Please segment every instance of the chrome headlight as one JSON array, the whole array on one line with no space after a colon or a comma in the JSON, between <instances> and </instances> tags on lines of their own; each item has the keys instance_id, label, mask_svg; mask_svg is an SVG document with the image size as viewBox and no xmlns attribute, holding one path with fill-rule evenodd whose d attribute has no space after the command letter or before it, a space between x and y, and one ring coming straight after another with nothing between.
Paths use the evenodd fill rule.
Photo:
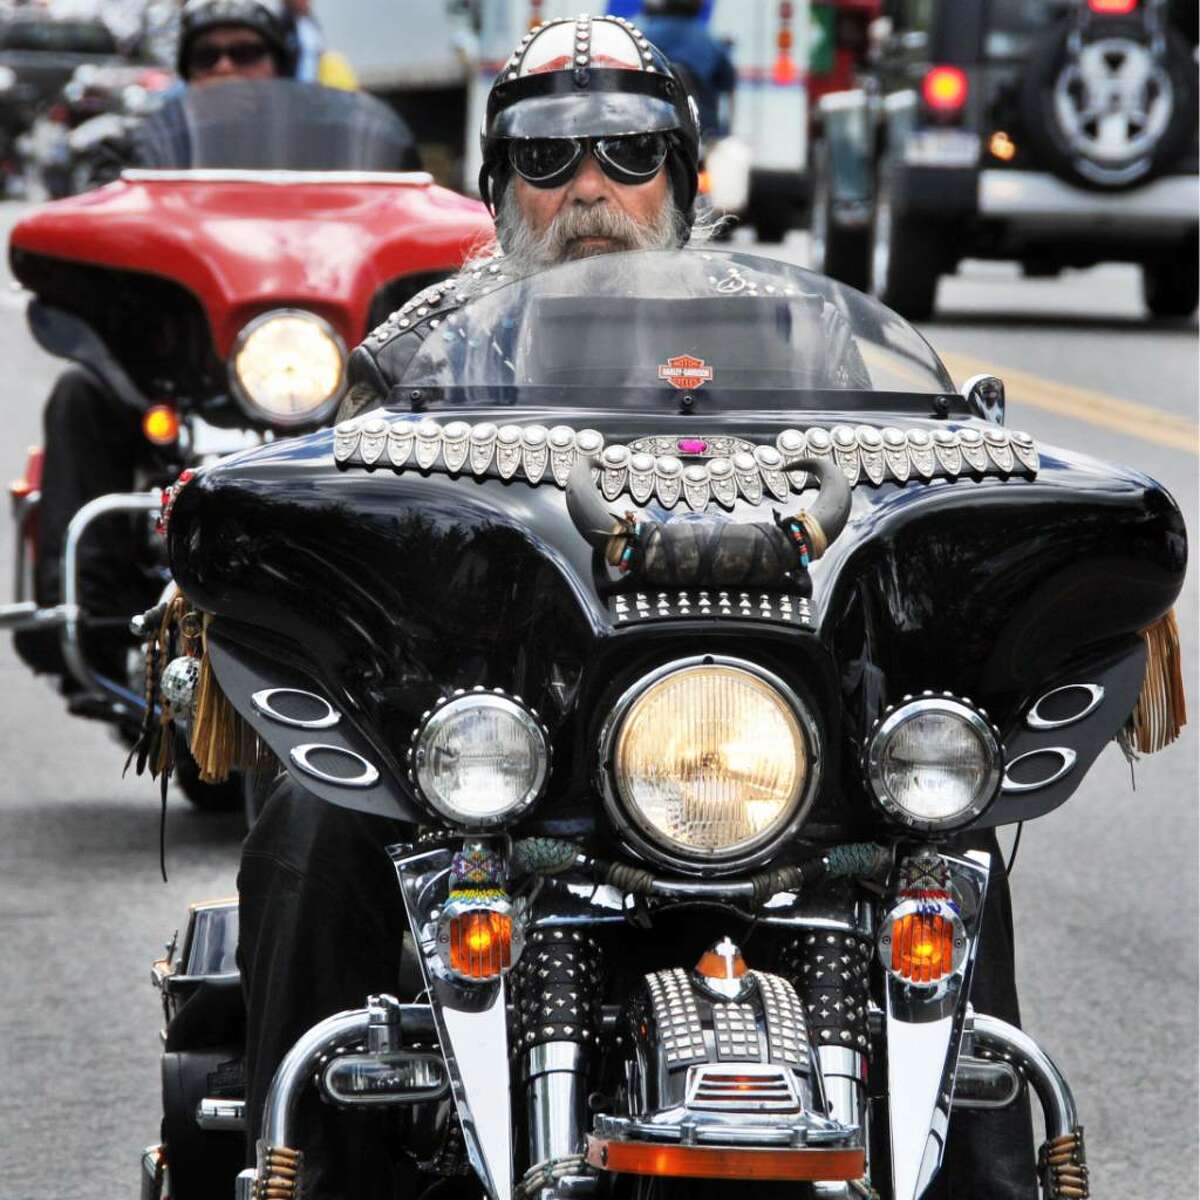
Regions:
<instances>
[{"instance_id":1,"label":"chrome headlight","mask_svg":"<svg viewBox=\"0 0 1200 1200\"><path fill-rule=\"evenodd\" d=\"M818 736L810 715L783 682L753 664L709 656L667 666L638 682L618 703L602 739L608 771L606 793L610 811L628 837L646 856L668 864L742 866L769 850L802 819L815 782Z\"/></svg>"},{"instance_id":2,"label":"chrome headlight","mask_svg":"<svg viewBox=\"0 0 1200 1200\"><path fill-rule=\"evenodd\" d=\"M331 325L316 315L303 310L276 310L257 317L243 328L237 339L230 362L230 375L234 391L247 415L279 427L318 423L331 414L342 392L347 348Z\"/></svg>"},{"instance_id":3,"label":"chrome headlight","mask_svg":"<svg viewBox=\"0 0 1200 1200\"><path fill-rule=\"evenodd\" d=\"M998 735L982 714L965 701L928 694L918 698L909 697L879 720L869 739L865 757L866 774L876 800L887 814L920 831L945 831L965 826L981 814L996 796L1002 774L1002 753Z\"/></svg>"},{"instance_id":4,"label":"chrome headlight","mask_svg":"<svg viewBox=\"0 0 1200 1200\"><path fill-rule=\"evenodd\" d=\"M477 690L442 701L426 715L414 735L409 757L411 777L430 806L453 823L477 830L509 825L539 798L548 772L547 738L535 715L504 694Z\"/></svg>"}]
</instances>

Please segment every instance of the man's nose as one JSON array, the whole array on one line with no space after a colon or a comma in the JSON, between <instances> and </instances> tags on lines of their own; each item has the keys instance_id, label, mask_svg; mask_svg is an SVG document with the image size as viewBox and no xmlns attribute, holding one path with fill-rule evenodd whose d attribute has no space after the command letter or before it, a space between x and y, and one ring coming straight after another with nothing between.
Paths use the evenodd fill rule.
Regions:
<instances>
[{"instance_id":1,"label":"man's nose","mask_svg":"<svg viewBox=\"0 0 1200 1200\"><path fill-rule=\"evenodd\" d=\"M609 181L592 153L588 152L570 184L569 201L590 205L609 197L611 192Z\"/></svg>"}]
</instances>

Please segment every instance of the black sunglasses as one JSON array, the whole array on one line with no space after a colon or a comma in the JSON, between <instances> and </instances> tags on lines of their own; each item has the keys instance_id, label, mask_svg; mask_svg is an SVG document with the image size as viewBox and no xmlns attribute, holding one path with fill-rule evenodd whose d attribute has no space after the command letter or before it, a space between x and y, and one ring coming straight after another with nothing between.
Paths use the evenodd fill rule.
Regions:
<instances>
[{"instance_id":1,"label":"black sunglasses","mask_svg":"<svg viewBox=\"0 0 1200 1200\"><path fill-rule=\"evenodd\" d=\"M271 53L270 47L261 42L240 42L229 46L203 45L196 47L189 53L188 60L189 69L193 71L212 71L222 59L227 58L237 67L243 68L258 64Z\"/></svg>"},{"instance_id":2,"label":"black sunglasses","mask_svg":"<svg viewBox=\"0 0 1200 1200\"><path fill-rule=\"evenodd\" d=\"M662 167L669 151L669 141L663 133L642 133L594 138L541 138L512 140L509 144L509 162L518 175L533 186L550 189L565 185L578 170L586 152L591 152L606 175L617 182L628 185L644 183L654 177Z\"/></svg>"}]
</instances>

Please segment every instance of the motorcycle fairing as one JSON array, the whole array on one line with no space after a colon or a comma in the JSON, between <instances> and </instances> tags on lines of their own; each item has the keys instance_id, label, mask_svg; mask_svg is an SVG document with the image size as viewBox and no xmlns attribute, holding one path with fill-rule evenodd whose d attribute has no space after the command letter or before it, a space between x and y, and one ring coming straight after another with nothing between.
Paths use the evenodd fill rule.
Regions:
<instances>
[{"instance_id":1,"label":"motorcycle fairing","mask_svg":"<svg viewBox=\"0 0 1200 1200\"><path fill-rule=\"evenodd\" d=\"M1147 654L1144 639L1127 635L1105 646L1101 652L1087 655L1055 679L1041 680L1019 707L1015 720L1004 731L1006 773L999 796L980 825L997 826L1029 820L1050 812L1072 794L1103 749L1118 735L1137 701L1145 678ZM1039 701L1063 688L1085 688L1093 691L1095 706L1079 716L1040 726L1037 720Z\"/></svg>"},{"instance_id":2,"label":"motorcycle fairing","mask_svg":"<svg viewBox=\"0 0 1200 1200\"><path fill-rule=\"evenodd\" d=\"M394 785L395 765L384 764L378 748L356 730L350 716L325 696L321 685L275 658L269 660L243 647L216 622L207 633L209 661L223 692L241 716L267 744L279 762L289 770L307 791L329 802L361 812L412 822L420 819L421 814ZM332 727L314 729L288 723L270 715L270 709L255 705L253 697L271 689L289 689L319 697L339 719ZM331 777L322 778L303 764L321 761L301 749L316 745L327 749L323 759L333 765L340 750L376 767L376 776L369 785L351 783ZM352 769L354 760L346 758L346 766ZM347 770L347 776L353 778L353 770Z\"/></svg>"},{"instance_id":3,"label":"motorcycle fairing","mask_svg":"<svg viewBox=\"0 0 1200 1200\"><path fill-rule=\"evenodd\" d=\"M395 761L426 708L456 688L483 685L525 697L549 725L555 749L554 811L533 816L582 820L592 792L592 717L614 684L694 647L697 635L801 674L830 720L841 710L838 678L848 662L870 658L888 699L934 687L972 698L1007 733L1015 733L1033 702L1060 681L1097 682L1074 669L1126 654L1105 706L1063 735L1084 763L1121 726L1136 678L1136 634L1169 608L1182 582L1187 546L1179 511L1163 488L1136 472L1043 447L1038 476L855 486L847 528L810 571L813 593L804 625L696 618L623 624L611 599L629 591L595 557L570 520L563 495L554 484L380 469L340 471L334 463L334 432L324 431L235 456L204 473L181 492L169 532L173 574L194 604L240 626L243 640L282 649L349 712L376 750L375 760L409 807L416 802ZM612 441L696 432L690 419L590 411L586 416ZM732 412L708 419L705 430L772 445L783 423L768 416ZM997 807L997 819L1018 820L1027 800L1044 811L1066 799L1084 773L1076 769L1052 788ZM862 413L811 414L815 424L863 423ZM762 507L738 498L730 519L761 520ZM857 606L865 611L863 632L844 632L843 615ZM505 415L510 422L547 421L548 413L516 410ZM831 770L825 786L832 797L839 777Z\"/></svg>"},{"instance_id":4,"label":"motorcycle fairing","mask_svg":"<svg viewBox=\"0 0 1200 1200\"><path fill-rule=\"evenodd\" d=\"M332 324L347 345L354 345L364 336L371 301L380 287L398 277L456 270L469 246L492 229L483 205L432 184L427 176L376 177L372 180L278 182L269 171L259 177L221 178L219 173L141 173L92 192L39 208L15 226L9 242L14 275L27 286L39 260L54 260L66 271L72 263L161 276L178 283L198 298L207 317L216 354L224 361L246 321L265 310L291 306L318 313Z\"/></svg>"},{"instance_id":5,"label":"motorcycle fairing","mask_svg":"<svg viewBox=\"0 0 1200 1200\"><path fill-rule=\"evenodd\" d=\"M919 1200L941 1165L954 1089L954 1078L965 1025L972 974L979 944L990 865L989 854L971 850L962 857L940 856L960 900L959 915L967 932L968 952L960 972L948 988L926 989L908 986L888 973L885 978L885 1016L889 1096L903 1101L889 1104L893 1190L894 1200Z\"/></svg>"}]
</instances>

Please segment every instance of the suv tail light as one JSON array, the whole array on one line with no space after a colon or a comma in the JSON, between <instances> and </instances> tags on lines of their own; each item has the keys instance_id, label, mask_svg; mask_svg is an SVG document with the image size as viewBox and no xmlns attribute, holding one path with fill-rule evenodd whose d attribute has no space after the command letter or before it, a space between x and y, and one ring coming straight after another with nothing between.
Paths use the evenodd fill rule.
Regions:
<instances>
[{"instance_id":1,"label":"suv tail light","mask_svg":"<svg viewBox=\"0 0 1200 1200\"><path fill-rule=\"evenodd\" d=\"M1130 14L1137 8L1138 0L1088 0L1088 8L1097 15L1106 15L1121 16Z\"/></svg>"},{"instance_id":2,"label":"suv tail light","mask_svg":"<svg viewBox=\"0 0 1200 1200\"><path fill-rule=\"evenodd\" d=\"M957 112L965 103L968 92L968 82L965 72L958 67L941 65L933 67L926 73L922 85L922 96L927 106L935 112L946 114Z\"/></svg>"}]
</instances>

